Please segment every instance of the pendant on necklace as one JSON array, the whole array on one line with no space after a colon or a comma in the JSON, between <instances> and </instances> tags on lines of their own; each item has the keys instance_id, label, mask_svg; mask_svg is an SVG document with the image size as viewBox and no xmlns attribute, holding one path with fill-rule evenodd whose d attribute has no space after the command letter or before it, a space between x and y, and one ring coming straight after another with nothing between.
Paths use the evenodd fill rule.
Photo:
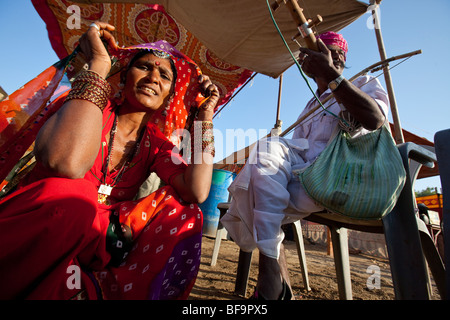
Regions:
<instances>
[{"instance_id":1,"label":"pendant on necklace","mask_svg":"<svg viewBox=\"0 0 450 320\"><path fill-rule=\"evenodd\" d=\"M108 196L110 196L113 187L109 185L101 184L98 190L98 203L108 205L109 203Z\"/></svg>"}]
</instances>

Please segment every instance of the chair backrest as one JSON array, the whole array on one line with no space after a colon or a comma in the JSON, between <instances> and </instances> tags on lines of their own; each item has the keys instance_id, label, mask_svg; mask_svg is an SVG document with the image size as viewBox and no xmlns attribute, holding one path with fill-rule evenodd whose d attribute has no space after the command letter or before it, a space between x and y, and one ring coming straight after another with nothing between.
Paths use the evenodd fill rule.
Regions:
<instances>
[{"instance_id":1,"label":"chair backrest","mask_svg":"<svg viewBox=\"0 0 450 320\"><path fill-rule=\"evenodd\" d=\"M450 139L450 129L443 130L436 133L434 138L436 155L439 168L443 200L443 222L444 248L445 254L444 254L446 274L446 288L447 292L450 292L450 276L449 272L450 264L450 232L445 232L445 230L450 230L450 154L450 147L449 143Z\"/></svg>"},{"instance_id":2,"label":"chair backrest","mask_svg":"<svg viewBox=\"0 0 450 320\"><path fill-rule=\"evenodd\" d=\"M409 166L409 173L412 180L413 181L415 182L418 176L423 164L415 160L411 160ZM419 146L435 154L435 147L425 145L421 145ZM414 188L414 183L413 186Z\"/></svg>"}]
</instances>

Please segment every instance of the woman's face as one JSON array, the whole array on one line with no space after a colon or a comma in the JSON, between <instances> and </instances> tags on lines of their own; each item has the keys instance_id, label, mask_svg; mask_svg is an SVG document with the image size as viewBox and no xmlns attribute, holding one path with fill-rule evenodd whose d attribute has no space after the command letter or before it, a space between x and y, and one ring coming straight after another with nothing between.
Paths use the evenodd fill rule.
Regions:
<instances>
[{"instance_id":1,"label":"woman's face","mask_svg":"<svg viewBox=\"0 0 450 320\"><path fill-rule=\"evenodd\" d=\"M156 111L162 106L166 106L167 102L170 98L172 93L174 76L171 67L169 59L161 58L149 53L137 59L127 71L125 85L123 91L125 101L138 108L144 107L147 111Z\"/></svg>"}]
</instances>

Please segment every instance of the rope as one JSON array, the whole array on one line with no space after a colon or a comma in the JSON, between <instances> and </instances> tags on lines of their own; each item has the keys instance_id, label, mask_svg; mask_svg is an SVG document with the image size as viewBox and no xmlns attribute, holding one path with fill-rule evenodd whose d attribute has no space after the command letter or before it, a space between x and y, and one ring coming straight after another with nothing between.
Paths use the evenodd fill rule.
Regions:
<instances>
[{"instance_id":1,"label":"rope","mask_svg":"<svg viewBox=\"0 0 450 320\"><path fill-rule=\"evenodd\" d=\"M228 100L218 111L214 113L213 120L234 98L248 83L254 79L254 77L259 73L254 73L233 95Z\"/></svg>"},{"instance_id":2,"label":"rope","mask_svg":"<svg viewBox=\"0 0 450 320\"><path fill-rule=\"evenodd\" d=\"M296 126L305 121L309 121L312 117L316 116L317 114L313 113L318 109L318 106L311 110L311 113L306 114L303 119L298 119L301 121L297 121L280 134L280 136L284 136L289 134L290 133L294 130ZM388 69L389 71L393 69L399 65L403 63L412 57L413 56L411 56L404 58L404 59ZM365 83L360 87L358 88L361 88L371 82L380 77L383 73L380 73ZM384 67L377 66L363 74L366 74L370 72L372 73L378 71ZM327 101L331 98L331 95L324 99L323 103ZM329 104L326 108L328 108L334 105L337 101L332 102L334 103ZM349 80L351 80L356 77L353 77Z\"/></svg>"},{"instance_id":3,"label":"rope","mask_svg":"<svg viewBox=\"0 0 450 320\"><path fill-rule=\"evenodd\" d=\"M266 0L267 5L269 10L270 16L274 25L284 44L289 52L301 75L315 99L319 104L322 108L322 109L338 119L346 123L345 120L341 119L341 118L325 108L313 89L310 84L300 65L289 47L281 31L278 26L274 17L268 0Z\"/></svg>"},{"instance_id":4,"label":"rope","mask_svg":"<svg viewBox=\"0 0 450 320\"><path fill-rule=\"evenodd\" d=\"M312 93L315 99L320 105L313 110L315 111L320 106L325 112L327 112L338 119L344 124L349 127L350 126L346 121L325 108L323 104L317 96L315 92L312 88L306 76L301 68L301 66L295 58L279 28L276 22L274 17L268 0L266 0L270 15L273 23L284 44L288 50L293 60L301 74L309 89ZM300 121L298 121L280 135L283 136L289 133L298 125L308 117L315 114L306 114L305 118ZM387 70L391 70L402 63L412 57L409 56L392 67ZM369 82L381 76L381 74L378 75L369 81ZM369 72L374 72L380 69L375 69ZM333 105L336 101L328 106L328 108ZM378 68L384 68L384 65ZM296 42L300 47L300 45L296 40ZM325 98L324 102L328 100Z\"/></svg>"}]
</instances>

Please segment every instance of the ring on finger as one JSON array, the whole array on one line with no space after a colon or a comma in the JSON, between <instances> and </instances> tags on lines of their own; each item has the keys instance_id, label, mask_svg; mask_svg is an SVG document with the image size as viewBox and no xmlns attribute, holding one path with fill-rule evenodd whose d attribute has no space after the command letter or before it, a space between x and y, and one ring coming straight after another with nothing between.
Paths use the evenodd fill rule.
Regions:
<instances>
[{"instance_id":1,"label":"ring on finger","mask_svg":"<svg viewBox=\"0 0 450 320\"><path fill-rule=\"evenodd\" d=\"M101 37L101 32L100 28L96 23L92 23L89 27L93 27L97 29L97 34L98 32L99 37Z\"/></svg>"}]
</instances>

